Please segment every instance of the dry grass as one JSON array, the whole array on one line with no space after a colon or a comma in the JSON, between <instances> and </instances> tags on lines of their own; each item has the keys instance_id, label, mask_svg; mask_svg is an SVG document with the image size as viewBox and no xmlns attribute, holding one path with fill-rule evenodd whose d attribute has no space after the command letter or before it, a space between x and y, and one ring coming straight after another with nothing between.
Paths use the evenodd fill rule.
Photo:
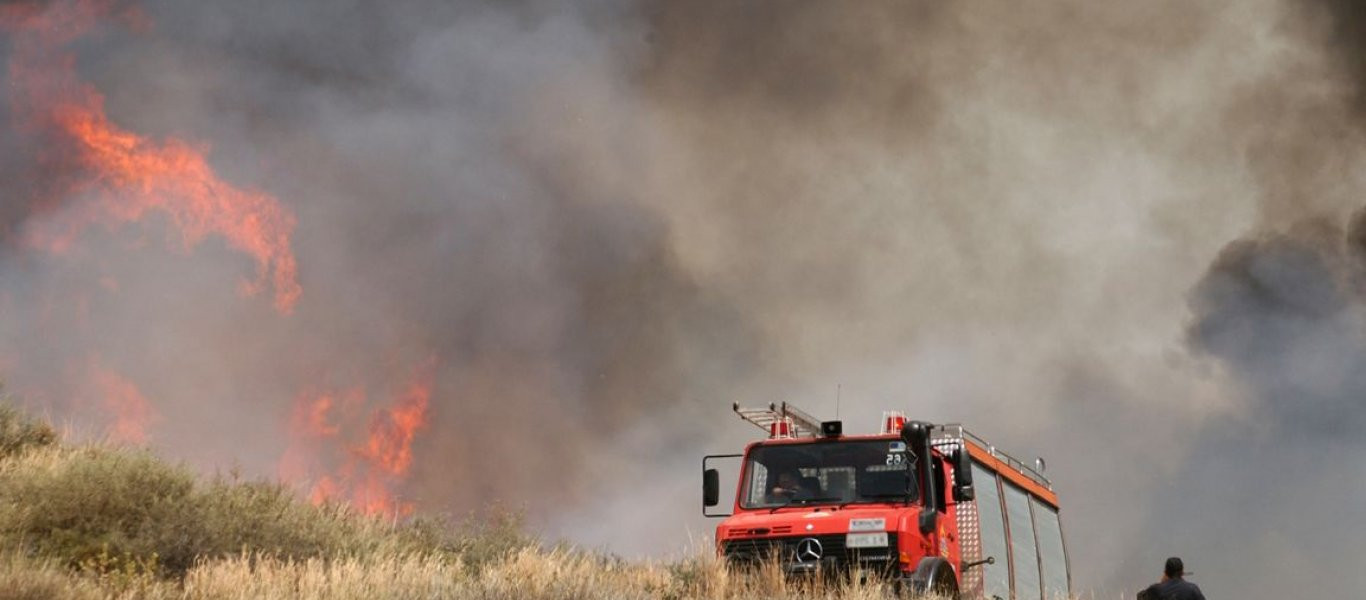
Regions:
<instances>
[{"instance_id":1,"label":"dry grass","mask_svg":"<svg viewBox=\"0 0 1366 600\"><path fill-rule=\"evenodd\" d=\"M20 455L32 449L53 446L57 441L56 431L48 424L31 418L12 407L2 389L0 389L0 459Z\"/></svg>"},{"instance_id":2,"label":"dry grass","mask_svg":"<svg viewBox=\"0 0 1366 600\"><path fill-rule=\"evenodd\" d=\"M201 559L230 556L246 551L288 558L357 555L388 551L456 549L455 542L446 539L439 530L421 522L396 527L357 515L339 506L318 507L299 501L286 487L265 482L200 481L185 468L169 464L147 452L125 448L56 446L32 450L0 461L0 544L29 556L50 559L72 567L93 567L102 570L136 568L178 578Z\"/></svg>"},{"instance_id":3,"label":"dry grass","mask_svg":"<svg viewBox=\"0 0 1366 600\"><path fill-rule=\"evenodd\" d=\"M696 558L686 575L680 572L677 564L626 563L571 551L525 548L473 572L455 556L392 554L360 558L291 560L265 556L249 555L205 561L189 570L182 579L167 579L145 574L97 574L11 557L0 568L0 600L23 599L274 600L363 600L474 599L581 600L711 599L718 600L763 599L869 600L891 598L890 587L879 583L826 584L788 580L772 569L750 574L733 573L711 558Z\"/></svg>"},{"instance_id":4,"label":"dry grass","mask_svg":"<svg viewBox=\"0 0 1366 600\"><path fill-rule=\"evenodd\" d=\"M381 598L399 600L435 598L468 599L509 598L539 600L611 599L616 600L681 599L780 599L813 598L856 600L886 599L890 594L889 587L878 584L805 584L785 579L774 570L748 575L733 574L715 560L698 558L694 567L699 571L683 576L674 565L625 563L570 551L526 548L472 573L458 562L431 556L395 556L379 559L285 561L245 557L216 561L196 567L186 577L181 598L196 600L301 599L305 600Z\"/></svg>"},{"instance_id":5,"label":"dry grass","mask_svg":"<svg viewBox=\"0 0 1366 600\"><path fill-rule=\"evenodd\" d=\"M113 575L68 570L48 563L35 563L12 557L0 570L0 600L39 598L71 599L226 600L394 600L441 599L614 600L702 599L715 600L767 599L882 600L893 596L890 586L880 583L825 583L788 580L774 570L743 574L732 572L715 560L699 558L690 573L681 575L676 564L625 563L572 552L527 548L472 572L458 558L398 554L361 558L292 560L250 555L205 561L188 571L182 579L166 579L145 574Z\"/></svg>"}]
</instances>

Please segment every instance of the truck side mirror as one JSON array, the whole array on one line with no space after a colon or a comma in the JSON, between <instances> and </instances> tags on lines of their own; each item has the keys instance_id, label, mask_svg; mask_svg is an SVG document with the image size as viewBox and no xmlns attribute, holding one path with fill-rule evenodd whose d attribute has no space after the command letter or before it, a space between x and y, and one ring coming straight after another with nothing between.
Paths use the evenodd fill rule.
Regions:
<instances>
[{"instance_id":1,"label":"truck side mirror","mask_svg":"<svg viewBox=\"0 0 1366 600\"><path fill-rule=\"evenodd\" d=\"M707 509L719 505L720 495L720 478L719 469L711 467L713 461L722 460L738 459L742 458L743 454L725 454L723 455L708 455L704 457L702 462L703 474L703 503L702 512L704 517L729 517L731 513L715 514L710 513Z\"/></svg>"},{"instance_id":2,"label":"truck side mirror","mask_svg":"<svg viewBox=\"0 0 1366 600\"><path fill-rule=\"evenodd\" d=\"M933 506L926 506L919 515L919 521L918 523L920 532L924 535L928 535L936 530L937 526L938 513Z\"/></svg>"},{"instance_id":3,"label":"truck side mirror","mask_svg":"<svg viewBox=\"0 0 1366 600\"><path fill-rule=\"evenodd\" d=\"M719 502L719 471L716 469L705 469L703 475L703 503L704 507L711 507L716 506Z\"/></svg>"},{"instance_id":4,"label":"truck side mirror","mask_svg":"<svg viewBox=\"0 0 1366 600\"><path fill-rule=\"evenodd\" d=\"M932 424L919 420L906 423L900 433L901 439L918 455L923 455L918 462L917 472L924 484L921 497L929 512L934 514L938 492L933 471L933 455L929 443ZM923 532L929 527L928 531L934 531L935 518L932 514L928 519L922 512L920 520L920 525Z\"/></svg>"},{"instance_id":5,"label":"truck side mirror","mask_svg":"<svg viewBox=\"0 0 1366 600\"><path fill-rule=\"evenodd\" d=\"M972 463L970 455L965 448L959 448L953 452L954 476L954 502L970 501L975 499L975 489L973 484L971 467Z\"/></svg>"},{"instance_id":6,"label":"truck side mirror","mask_svg":"<svg viewBox=\"0 0 1366 600\"><path fill-rule=\"evenodd\" d=\"M916 454L920 454L925 448L928 441L929 433L929 424L921 421L912 421L905 424L901 431L901 438Z\"/></svg>"}]
</instances>

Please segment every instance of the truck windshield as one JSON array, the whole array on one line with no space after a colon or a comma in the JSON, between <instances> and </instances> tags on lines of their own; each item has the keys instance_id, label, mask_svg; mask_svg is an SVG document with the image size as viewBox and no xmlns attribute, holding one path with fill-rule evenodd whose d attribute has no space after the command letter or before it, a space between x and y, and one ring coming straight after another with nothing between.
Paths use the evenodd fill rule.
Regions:
<instances>
[{"instance_id":1,"label":"truck windshield","mask_svg":"<svg viewBox=\"0 0 1366 600\"><path fill-rule=\"evenodd\" d=\"M817 503L854 503L914 501L917 497L917 489L911 465L914 457L900 440L871 440L867 441L822 441L800 444L761 445L752 449L746 461L740 503L743 508L769 508Z\"/></svg>"}]
</instances>

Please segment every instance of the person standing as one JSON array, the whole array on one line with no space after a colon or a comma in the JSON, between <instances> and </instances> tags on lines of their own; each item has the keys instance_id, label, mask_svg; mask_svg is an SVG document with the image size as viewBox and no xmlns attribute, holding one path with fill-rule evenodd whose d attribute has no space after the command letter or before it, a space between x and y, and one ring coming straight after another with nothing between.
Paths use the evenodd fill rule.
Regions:
<instances>
[{"instance_id":1,"label":"person standing","mask_svg":"<svg viewBox=\"0 0 1366 600\"><path fill-rule=\"evenodd\" d=\"M1184 580L1184 563L1179 557L1169 557L1164 566L1164 574L1160 582L1154 584L1138 593L1138 600L1204 600L1203 594L1198 586Z\"/></svg>"}]
</instances>

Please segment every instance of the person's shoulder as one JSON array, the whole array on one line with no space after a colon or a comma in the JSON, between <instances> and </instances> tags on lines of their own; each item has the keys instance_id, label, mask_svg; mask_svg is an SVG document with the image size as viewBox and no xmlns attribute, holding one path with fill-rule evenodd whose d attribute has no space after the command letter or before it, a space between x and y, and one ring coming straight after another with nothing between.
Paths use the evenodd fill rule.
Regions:
<instances>
[{"instance_id":1,"label":"person's shoulder","mask_svg":"<svg viewBox=\"0 0 1366 600\"><path fill-rule=\"evenodd\" d=\"M1203 593L1197 584L1188 581L1182 580L1180 586L1179 586L1183 593L1182 598L1190 600L1204 600Z\"/></svg>"}]
</instances>

